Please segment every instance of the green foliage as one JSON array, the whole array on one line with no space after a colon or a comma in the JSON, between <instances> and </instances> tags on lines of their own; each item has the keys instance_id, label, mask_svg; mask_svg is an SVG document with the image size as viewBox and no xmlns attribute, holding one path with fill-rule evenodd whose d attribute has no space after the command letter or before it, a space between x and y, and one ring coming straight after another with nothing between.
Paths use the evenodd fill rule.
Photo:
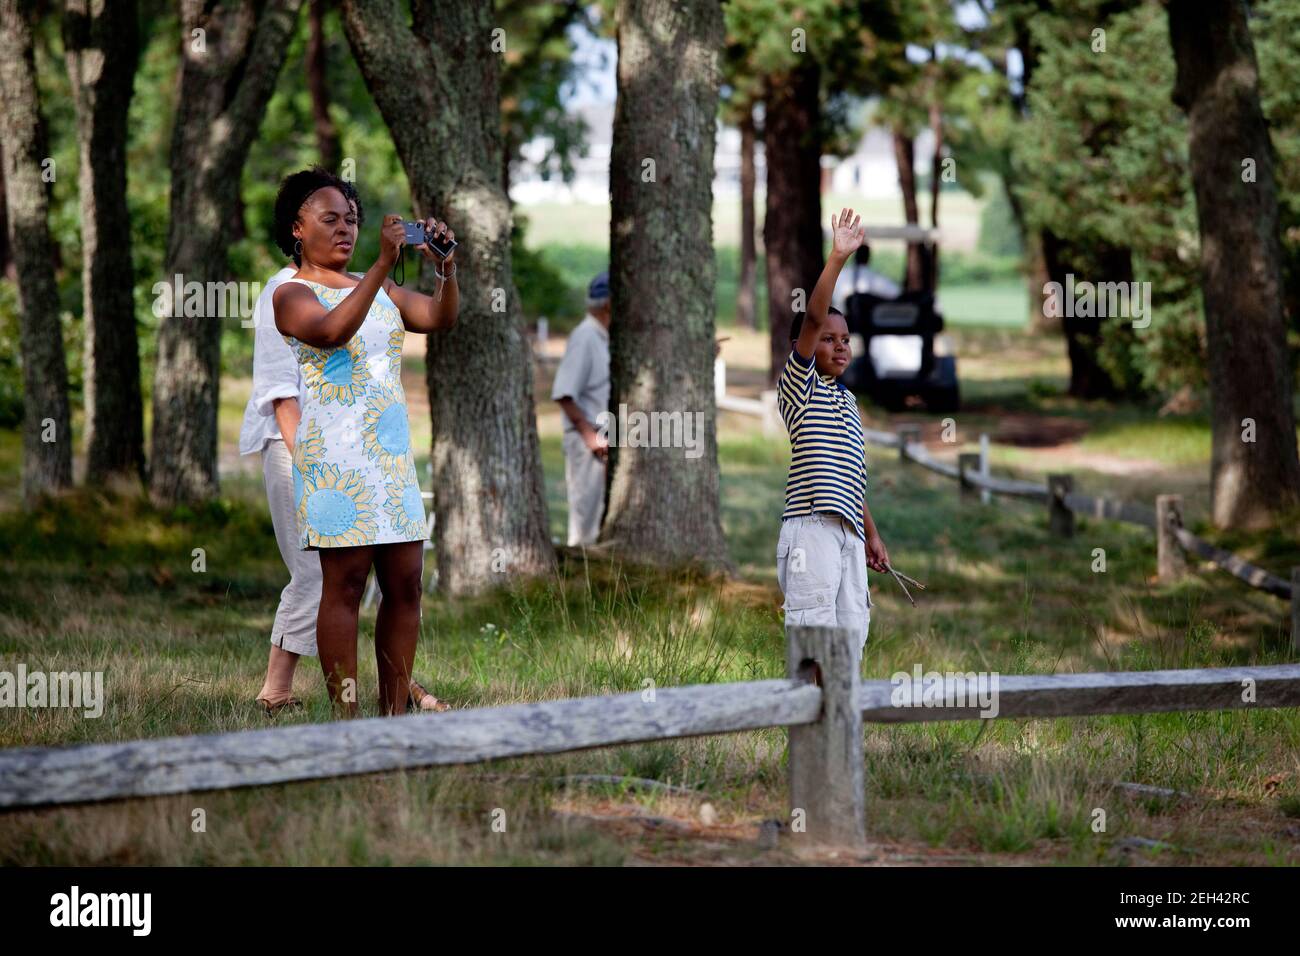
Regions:
<instances>
[{"instance_id":1,"label":"green foliage","mask_svg":"<svg viewBox=\"0 0 1300 956\"><path fill-rule=\"evenodd\" d=\"M1294 80L1300 70L1300 5L1290 0L1265 0L1252 5L1250 20L1260 74L1261 105L1268 124L1275 155L1274 174L1276 179L1286 301L1293 327L1300 332L1300 90Z\"/></svg>"},{"instance_id":2,"label":"green foliage","mask_svg":"<svg viewBox=\"0 0 1300 956\"><path fill-rule=\"evenodd\" d=\"M527 218L516 211L512 227L511 240L512 272L520 297L523 314L528 321L533 322L540 316L548 317L548 327L553 330L565 330L582 316L584 308L583 292L587 281L605 266L594 268L586 280L578 280L576 276L561 270L543 251L530 249L524 241ZM605 253L595 250L601 258Z\"/></svg>"},{"instance_id":3,"label":"green foliage","mask_svg":"<svg viewBox=\"0 0 1300 956\"><path fill-rule=\"evenodd\" d=\"M972 68L946 85L944 104L944 132L947 149L957 161L957 183L974 196L985 195L991 177L982 174L993 173L1003 185L1012 178L1011 151L1018 127L1018 120L1011 103L1005 79L991 70ZM998 202L995 191L993 202Z\"/></svg>"},{"instance_id":4,"label":"green foliage","mask_svg":"<svg viewBox=\"0 0 1300 956\"><path fill-rule=\"evenodd\" d=\"M0 283L0 428L14 427L23 420L23 394L21 364L21 357L19 353L19 327L15 285L11 283Z\"/></svg>"},{"instance_id":5,"label":"green foliage","mask_svg":"<svg viewBox=\"0 0 1300 956\"><path fill-rule=\"evenodd\" d=\"M1082 272L1108 248L1131 249L1135 281L1151 283L1153 314L1149 328L1131 333L1119 322L1105 322L1099 360L1116 381L1167 392L1186 384L1203 385L1204 351L1199 297L1196 211L1188 171L1186 122L1171 100L1174 66L1165 11L1157 4L1144 4L1106 19L1096 3L1072 16L1042 16L1030 24L1041 54L1028 96L1030 112L1013 153L1022 174L1017 188L1030 228L1049 228L1076 251ZM1106 51L1093 52L1092 30L1105 29ZM1099 282L1119 277L1081 273L1076 278Z\"/></svg>"},{"instance_id":6,"label":"green foliage","mask_svg":"<svg viewBox=\"0 0 1300 956\"><path fill-rule=\"evenodd\" d=\"M860 100L897 84L911 71L904 54L903 11L906 5L898 1L844 3L839 0L735 0L725 5L727 47L724 58L724 101L731 110L759 97L765 80L773 74L787 73L810 59L816 63L822 79L819 145L824 155L847 155L856 146L862 130Z\"/></svg>"},{"instance_id":7,"label":"green foliage","mask_svg":"<svg viewBox=\"0 0 1300 956\"><path fill-rule=\"evenodd\" d=\"M977 245L978 252L996 256L1021 256L1024 249L1023 239L1017 225L1004 187L999 183L988 192L990 199L981 212L980 229Z\"/></svg>"},{"instance_id":8,"label":"green foliage","mask_svg":"<svg viewBox=\"0 0 1300 956\"><path fill-rule=\"evenodd\" d=\"M575 82L577 69L573 54L575 46L571 31L580 26L593 33L597 28L588 10L578 2L538 2L534 0L496 0L496 16L508 39L503 61L500 86L501 116L507 162L512 168L518 160L520 147L538 136L548 137L552 144L540 174L547 179L556 176L569 183L574 178L573 156L583 148L588 130L580 115L566 110L562 95L565 88Z\"/></svg>"},{"instance_id":9,"label":"green foliage","mask_svg":"<svg viewBox=\"0 0 1300 956\"><path fill-rule=\"evenodd\" d=\"M127 164L134 295L142 365L142 384L147 400L152 379L158 321L151 311L156 283L171 281L164 273L170 218L170 158L178 65L177 20L174 4L147 0L141 6L141 53L128 120ZM535 134L553 138L554 173L568 178L572 172L571 155L582 147L585 127L562 109L561 88L573 79L571 28L585 23L586 13L581 4L501 1L497 9L510 41L502 72L502 125L509 159ZM260 283L287 263L270 236L274 199L280 180L290 172L319 162L310 97L305 79L306 16L302 16L241 176L242 210L228 250L231 278ZM51 193L50 229L58 252L57 276L72 403L79 406L82 375L80 220L77 175L79 162L73 102L62 51L61 16L54 10L39 20L35 34L39 86L56 173ZM353 263L368 264L378 254L378 227L384 212L411 214L409 188L388 129L377 110L351 54L336 6L330 4L324 20L325 57L332 115L368 216L358 241ZM12 283L0 286L0 425L20 420L22 392L16 303ZM516 244L516 278L527 315L559 311L574 297L558 284L556 273ZM232 317L224 323L221 352L223 374L244 375L251 373L252 333Z\"/></svg>"}]
</instances>

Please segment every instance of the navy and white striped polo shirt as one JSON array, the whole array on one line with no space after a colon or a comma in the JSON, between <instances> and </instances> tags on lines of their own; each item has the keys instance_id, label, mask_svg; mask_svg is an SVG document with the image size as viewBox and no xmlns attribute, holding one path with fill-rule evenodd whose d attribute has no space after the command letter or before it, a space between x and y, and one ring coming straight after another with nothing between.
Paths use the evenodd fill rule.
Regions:
<instances>
[{"instance_id":1,"label":"navy and white striped polo shirt","mask_svg":"<svg viewBox=\"0 0 1300 956\"><path fill-rule=\"evenodd\" d=\"M863 510L866 481L864 441L860 416L854 395L832 376L817 373L814 358L805 359L793 348L778 381L778 407L791 438L792 456L782 519L822 512L836 513L849 520L864 540Z\"/></svg>"}]
</instances>

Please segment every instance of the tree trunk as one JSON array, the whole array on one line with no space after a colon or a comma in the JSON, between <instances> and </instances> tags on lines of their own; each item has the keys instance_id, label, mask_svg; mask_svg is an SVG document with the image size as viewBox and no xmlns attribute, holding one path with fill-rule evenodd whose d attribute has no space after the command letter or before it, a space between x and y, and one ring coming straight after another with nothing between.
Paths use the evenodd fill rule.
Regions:
<instances>
[{"instance_id":1,"label":"tree trunk","mask_svg":"<svg viewBox=\"0 0 1300 956\"><path fill-rule=\"evenodd\" d=\"M709 2L682 3L671 0L619 0L616 13L618 40L617 95L611 152L611 413L619 427L611 433L609 494L601 541L629 558L664 564L695 560L711 566L728 565L720 518L714 381L715 277L711 219L716 119L724 29L720 5ZM635 415L649 416L652 429L645 443L623 425ZM654 419L660 416L680 418L674 427L653 431Z\"/></svg>"},{"instance_id":2,"label":"tree trunk","mask_svg":"<svg viewBox=\"0 0 1300 956\"><path fill-rule=\"evenodd\" d=\"M1044 253L1047 237L1042 233L1031 233L1026 227L1026 219L1021 201L1012 187L1013 173L1009 168L1003 175L1004 187L1023 238L1028 275L1031 331L1040 334L1059 334L1064 331L1060 318L1044 315L1044 286L1051 280ZM1012 13L1013 46L1020 52L1022 63L1020 81L1015 85L1008 84L1009 93L1015 114L1022 120L1028 115L1028 90L1035 72L1040 52L1028 23L1036 11L1032 8L1023 8ZM1037 7L1051 6L1040 2Z\"/></svg>"},{"instance_id":3,"label":"tree trunk","mask_svg":"<svg viewBox=\"0 0 1300 956\"><path fill-rule=\"evenodd\" d=\"M1043 251L1043 236L1039 233L1023 233L1028 272L1029 302L1029 319L1031 332L1038 334L1057 335L1063 332L1060 318L1046 315L1044 308L1044 287L1050 280Z\"/></svg>"},{"instance_id":4,"label":"tree trunk","mask_svg":"<svg viewBox=\"0 0 1300 956\"><path fill-rule=\"evenodd\" d=\"M936 81L935 101L929 105L929 122L934 142L931 162L930 191L931 204L930 213L931 227L937 230L939 222L938 214L940 198L943 155L943 120L942 107L938 99L938 85ZM939 249L936 243L927 247L927 263L926 288L933 292L937 291L939 278Z\"/></svg>"},{"instance_id":5,"label":"tree trunk","mask_svg":"<svg viewBox=\"0 0 1300 956\"><path fill-rule=\"evenodd\" d=\"M1114 317L1100 318L1094 312L1094 316L1062 315L1059 320L1065 336L1070 367L1069 395L1076 398L1113 400L1122 397L1122 392L1109 372L1100 364L1099 353L1103 337L1103 322L1132 322ZM1107 246L1091 247L1086 253L1047 230L1042 231L1043 260L1049 281L1058 283L1063 291L1063 307L1065 290L1069 284L1068 275L1073 274L1075 283L1085 280L1095 282L1131 282L1133 277L1130 249Z\"/></svg>"},{"instance_id":6,"label":"tree trunk","mask_svg":"<svg viewBox=\"0 0 1300 956\"><path fill-rule=\"evenodd\" d=\"M309 0L308 12L309 32L305 58L307 82L311 97L318 150L321 166L338 175L342 162L342 149L339 134L329 112L330 101L327 77L327 51L324 34L324 20L326 0Z\"/></svg>"},{"instance_id":7,"label":"tree trunk","mask_svg":"<svg viewBox=\"0 0 1300 956\"><path fill-rule=\"evenodd\" d=\"M752 103L743 113L739 126L741 135L740 156L741 161L740 176L741 233L739 275L736 312L736 323L739 328L751 330L755 329L756 218L755 197L756 176L755 163L755 130Z\"/></svg>"},{"instance_id":8,"label":"tree trunk","mask_svg":"<svg viewBox=\"0 0 1300 956\"><path fill-rule=\"evenodd\" d=\"M265 3L185 0L181 3L182 59L171 149L170 221L164 278L170 285L179 274L181 283L199 282L205 292L228 279L227 246L231 224L238 205L240 175L287 50L302 0L269 0ZM150 495L160 505L206 500L217 493L217 421L222 323L239 321L239 315L223 316L220 300L216 315L186 315L190 303L178 301L161 321L158 333L150 461ZM203 299L224 300L226 296L205 294Z\"/></svg>"},{"instance_id":9,"label":"tree trunk","mask_svg":"<svg viewBox=\"0 0 1300 956\"><path fill-rule=\"evenodd\" d=\"M50 156L37 88L31 24L28 19L29 5L18 0L0 0L0 139L3 143L4 177L9 219L9 238L16 271L24 388L23 466L22 472L23 492L28 500L72 485L72 437L52 240L48 228L48 201L43 162Z\"/></svg>"},{"instance_id":10,"label":"tree trunk","mask_svg":"<svg viewBox=\"0 0 1300 956\"><path fill-rule=\"evenodd\" d=\"M411 186L416 215L445 217L457 235L460 314L455 328L428 336L427 376L433 433L432 456L436 549L440 586L452 595L476 592L507 581L507 575L542 574L553 567L533 399L531 351L525 339L511 269L511 212L501 181L503 157L499 107L500 54L490 51L494 11L490 0L471 0L439 6L419 0L411 4L411 15L395 0L345 0L342 7L345 32L367 85L389 129ZM433 277L426 269L419 281L428 292Z\"/></svg>"},{"instance_id":11,"label":"tree trunk","mask_svg":"<svg viewBox=\"0 0 1300 956\"><path fill-rule=\"evenodd\" d=\"M1257 66L1244 5L1232 0L1208 0L1202 4L1175 0L1169 4L1170 34L1176 62L1174 101L1188 115L1190 160L1200 231L1202 287L1207 330L1212 434L1211 486L1213 519L1221 527L1262 527L1300 502L1300 461L1297 456L1292 380L1282 306L1281 259L1272 146L1259 101ZM1254 161L1254 181L1245 182L1244 159Z\"/></svg>"},{"instance_id":12,"label":"tree trunk","mask_svg":"<svg viewBox=\"0 0 1300 956\"><path fill-rule=\"evenodd\" d=\"M763 234L765 253L770 340L769 382L774 384L791 351L790 330L795 312L794 293L801 292L803 312L823 265L823 235L821 221L819 123L819 67L806 55L791 73L769 76L766 82L766 106L764 135L766 166L766 201Z\"/></svg>"},{"instance_id":13,"label":"tree trunk","mask_svg":"<svg viewBox=\"0 0 1300 956\"><path fill-rule=\"evenodd\" d=\"M84 382L88 485L97 486L113 478L142 482L145 474L143 419L138 342L132 290L133 275L126 187L127 117L139 52L136 4L133 0L99 4L89 0L67 0L64 21L64 50L77 115L85 341Z\"/></svg>"},{"instance_id":14,"label":"tree trunk","mask_svg":"<svg viewBox=\"0 0 1300 956\"><path fill-rule=\"evenodd\" d=\"M1030 331L1035 334L1058 334L1062 332L1060 318L1044 315L1044 287L1050 280L1043 254L1043 244L1041 234L1028 230L1023 204L1012 185L1012 175L1009 163L1000 173L1003 191L1007 199L1023 245L1028 293Z\"/></svg>"},{"instance_id":15,"label":"tree trunk","mask_svg":"<svg viewBox=\"0 0 1300 956\"><path fill-rule=\"evenodd\" d=\"M17 278L9 238L7 200L5 195L3 149L0 145L0 273L6 281L16 282Z\"/></svg>"},{"instance_id":16,"label":"tree trunk","mask_svg":"<svg viewBox=\"0 0 1300 956\"><path fill-rule=\"evenodd\" d=\"M902 195L906 224L919 225L919 211L914 166L914 141L901 128L895 127L892 131L895 158L900 188ZM906 290L912 291L924 288L924 275L923 250L918 243L908 243L904 285Z\"/></svg>"}]
</instances>

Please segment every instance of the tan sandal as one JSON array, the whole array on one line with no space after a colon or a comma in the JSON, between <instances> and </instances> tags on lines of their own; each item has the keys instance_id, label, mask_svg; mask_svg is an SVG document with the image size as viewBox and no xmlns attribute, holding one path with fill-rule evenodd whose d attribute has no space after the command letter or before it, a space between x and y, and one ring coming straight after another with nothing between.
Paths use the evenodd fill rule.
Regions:
<instances>
[{"instance_id":1,"label":"tan sandal","mask_svg":"<svg viewBox=\"0 0 1300 956\"><path fill-rule=\"evenodd\" d=\"M409 692L407 706L408 711L416 710L434 712L444 712L451 709L451 705L439 699L412 678L409 685Z\"/></svg>"},{"instance_id":2,"label":"tan sandal","mask_svg":"<svg viewBox=\"0 0 1300 956\"><path fill-rule=\"evenodd\" d=\"M291 695L276 702L269 698L259 697L255 701L262 706L267 717L275 717L282 711L288 709L299 709L304 706L302 701L298 698Z\"/></svg>"}]
</instances>

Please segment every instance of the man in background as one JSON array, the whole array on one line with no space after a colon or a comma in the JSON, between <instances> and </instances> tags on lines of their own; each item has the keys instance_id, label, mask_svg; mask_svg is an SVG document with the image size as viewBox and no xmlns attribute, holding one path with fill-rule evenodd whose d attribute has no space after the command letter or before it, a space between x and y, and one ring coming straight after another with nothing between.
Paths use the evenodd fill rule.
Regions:
<instances>
[{"instance_id":1,"label":"man in background","mask_svg":"<svg viewBox=\"0 0 1300 956\"><path fill-rule=\"evenodd\" d=\"M566 464L565 473L569 511L568 546L586 546L596 542L603 517L608 443L596 424L599 414L608 411L610 388L609 354L610 294L608 271L595 276L589 286L586 306L587 314L568 337L564 356L557 370L551 397L560 404L565 416L563 443Z\"/></svg>"}]
</instances>

